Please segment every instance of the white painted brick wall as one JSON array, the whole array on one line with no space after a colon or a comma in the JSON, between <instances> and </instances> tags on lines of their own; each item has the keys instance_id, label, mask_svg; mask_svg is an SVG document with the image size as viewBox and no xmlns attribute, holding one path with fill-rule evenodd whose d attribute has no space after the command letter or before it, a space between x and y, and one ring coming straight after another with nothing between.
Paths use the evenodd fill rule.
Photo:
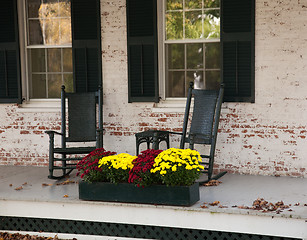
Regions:
<instances>
[{"instance_id":1,"label":"white painted brick wall","mask_svg":"<svg viewBox=\"0 0 307 240\"><path fill-rule=\"evenodd\" d=\"M245 174L307 176L307 66L307 29L305 20L307 13L307 0L269 0L256 0L256 103L225 103L223 107L216 151L216 169ZM183 114L179 113L166 113L153 111L153 103L128 103L126 29L126 17L125 0L101 0L103 73L105 134L104 141L105 149L135 154L135 142L134 133L149 128L155 128L171 130L179 130L182 125ZM18 164L47 165L48 141L47 136L42 132L46 129L59 129L59 113L20 113L15 105L0 104L0 164ZM175 138L171 146L178 147L178 138Z\"/></svg>"}]
</instances>

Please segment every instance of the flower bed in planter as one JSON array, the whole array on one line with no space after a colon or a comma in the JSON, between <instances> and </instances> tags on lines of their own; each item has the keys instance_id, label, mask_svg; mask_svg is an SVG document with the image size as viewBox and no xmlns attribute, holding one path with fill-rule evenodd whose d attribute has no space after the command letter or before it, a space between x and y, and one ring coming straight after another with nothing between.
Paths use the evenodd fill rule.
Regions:
<instances>
[{"instance_id":1,"label":"flower bed in planter","mask_svg":"<svg viewBox=\"0 0 307 240\"><path fill-rule=\"evenodd\" d=\"M193 204L199 200L199 187L195 180L199 177L200 171L204 168L200 165L201 157L197 151L188 149L176 149L172 148L164 151L160 150L149 150L143 151L139 156L132 156L126 153L115 155L117 153L111 152L107 152L103 149L98 149L91 153L78 163L77 168L83 179L79 184L79 198L85 200L90 200L119 202L142 203L189 206Z\"/></svg>"}]
</instances>

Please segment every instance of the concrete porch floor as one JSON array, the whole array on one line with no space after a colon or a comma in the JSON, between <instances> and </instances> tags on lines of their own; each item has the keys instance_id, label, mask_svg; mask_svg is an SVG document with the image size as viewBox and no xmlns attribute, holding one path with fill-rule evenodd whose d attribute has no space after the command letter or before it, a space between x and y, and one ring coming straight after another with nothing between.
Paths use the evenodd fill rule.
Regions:
<instances>
[{"instance_id":1,"label":"concrete porch floor","mask_svg":"<svg viewBox=\"0 0 307 240\"><path fill-rule=\"evenodd\" d=\"M78 197L78 183L72 183L65 185L57 185L58 181L47 179L48 171L46 167L0 166L0 216L77 220L114 223L133 224L206 230L243 233L285 237L307 239L307 179L284 177L254 176L226 174L219 180L223 182L218 186L206 187L200 187L200 201L190 207L162 206L139 204L81 201ZM282 200L286 206L291 204L290 209L286 209L279 213L273 212L265 212L239 208L245 206L251 207L256 198L263 198L269 202L275 203ZM205 205L209 208L200 207L205 203L211 203L218 200L223 207ZM74 171L69 179L73 181L78 181ZM21 187L21 190L14 190Z\"/></svg>"}]
</instances>

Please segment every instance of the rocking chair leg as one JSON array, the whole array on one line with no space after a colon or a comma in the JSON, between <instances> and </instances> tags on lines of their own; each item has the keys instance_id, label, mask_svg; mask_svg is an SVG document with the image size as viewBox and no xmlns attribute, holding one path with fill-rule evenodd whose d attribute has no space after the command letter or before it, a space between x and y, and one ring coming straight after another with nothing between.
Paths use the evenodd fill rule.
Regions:
<instances>
[{"instance_id":1,"label":"rocking chair leg","mask_svg":"<svg viewBox=\"0 0 307 240\"><path fill-rule=\"evenodd\" d=\"M49 144L49 173L48 178L53 179L54 175L53 177L54 163L54 154L53 150L54 146L54 135L52 134L50 135Z\"/></svg>"}]
</instances>

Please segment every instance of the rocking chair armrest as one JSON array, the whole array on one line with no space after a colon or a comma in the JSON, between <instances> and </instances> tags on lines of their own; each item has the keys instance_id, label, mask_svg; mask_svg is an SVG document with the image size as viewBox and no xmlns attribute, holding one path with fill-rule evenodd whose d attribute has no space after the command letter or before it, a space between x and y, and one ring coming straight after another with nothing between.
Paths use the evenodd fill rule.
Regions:
<instances>
[{"instance_id":1,"label":"rocking chair armrest","mask_svg":"<svg viewBox=\"0 0 307 240\"><path fill-rule=\"evenodd\" d=\"M44 132L50 136L51 135L57 134L58 135L64 136L63 135L62 133L51 130L46 131Z\"/></svg>"},{"instance_id":2,"label":"rocking chair armrest","mask_svg":"<svg viewBox=\"0 0 307 240\"><path fill-rule=\"evenodd\" d=\"M183 135L183 133L179 132L173 132L169 131L169 135L170 134Z\"/></svg>"}]
</instances>

